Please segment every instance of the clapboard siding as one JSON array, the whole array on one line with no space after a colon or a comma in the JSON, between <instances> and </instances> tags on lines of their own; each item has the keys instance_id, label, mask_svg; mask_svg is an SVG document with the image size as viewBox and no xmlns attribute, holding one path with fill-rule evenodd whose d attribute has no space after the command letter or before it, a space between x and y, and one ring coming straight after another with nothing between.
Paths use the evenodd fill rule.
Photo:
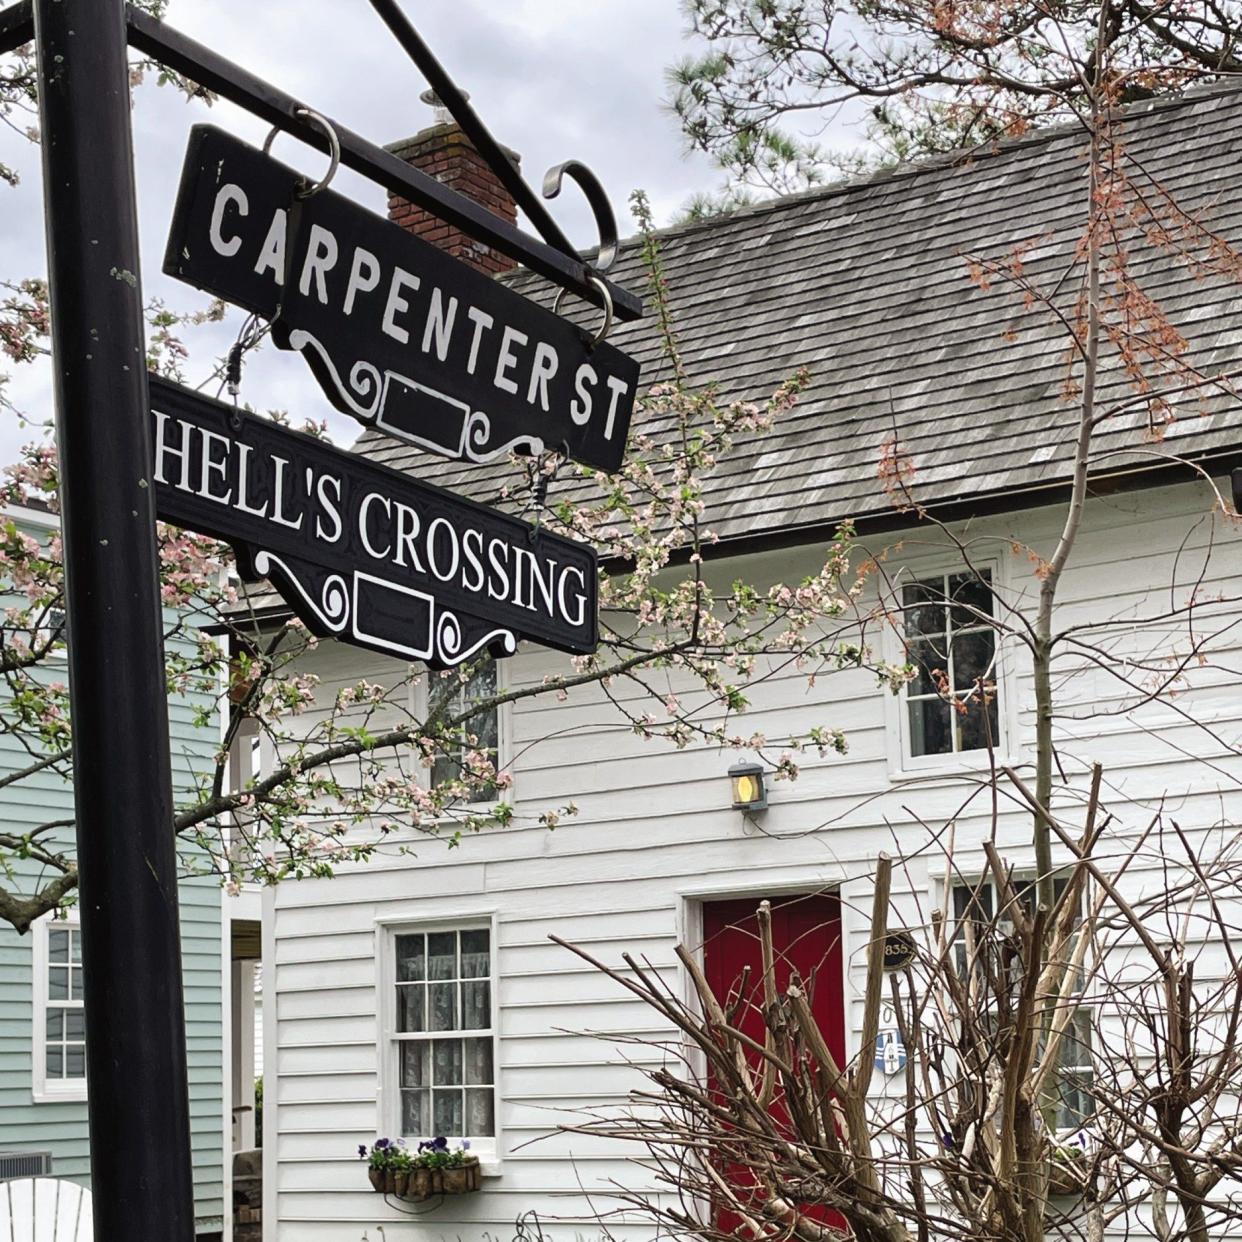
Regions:
<instances>
[{"instance_id":1,"label":"clapboard siding","mask_svg":"<svg viewBox=\"0 0 1242 1242\"><path fill-rule=\"evenodd\" d=\"M673 988L683 987L673 951L694 896L837 887L842 898L846 969L846 1030L857 1048L872 869L878 851L898 852L924 834L905 807L931 822L956 817L960 867L981 869L991 811L987 798L966 799L979 765L968 759L941 772L906 773L893 763L891 735L897 705L864 670L824 675L812 689L802 673L786 669L756 680L737 733L764 732L774 748L817 723L847 731L848 754L804 758L797 782L770 784L770 808L758 833L729 808L725 774L732 752L695 746L681 752L637 737L594 688L524 701L507 714L516 822L468 836L455 849L430 836L403 833L368 866L344 869L335 879L282 884L264 909L274 950L264 974L268 1024L269 1209L277 1242L316 1242L383 1223L389 1242L510 1237L516 1216L537 1208L551 1238L591 1235L592 1210L611 1210L610 1185L647 1186L652 1176L609 1139L555 1132L593 1109L620 1105L664 1053L630 1040L668 1035L660 1019L613 982L547 939L552 931L616 967L626 951L649 963ZM432 1208L413 1224L370 1193L354 1148L375 1135L379 1029L375 952L377 920L474 917L494 911L499 1049L499 1169L480 1194ZM1111 621L1095 638L1115 659L1138 658L1185 636L1175 620L1138 633L1134 621L1160 612L1197 581L1207 597L1242 592L1237 533L1207 518L1212 498L1205 487L1186 485L1093 501L1065 586L1059 625ZM1120 815L1119 850L1163 793L1177 793L1179 822L1196 832L1238 813L1239 756L1196 730L1195 719L1237 738L1242 707L1233 676L1194 668L1175 706L1151 705L1133 713L1059 722L1063 763L1080 792L1091 761L1106 763L1110 807ZM994 565L1001 590L1031 606L1037 589L1026 545L1046 555L1055 541L1058 511L1040 509L977 521L968 532ZM943 864L925 853L895 875L893 902L898 917L922 926L943 900ZM388 681L398 670L369 656L324 642L313 659L324 701L357 680ZM1030 762L1032 678L1012 642L1003 686L1011 728L1006 757ZM719 580L795 581L815 569L823 551L809 548L708 567ZM1114 711L1118 692L1109 674L1063 661L1065 701ZM566 666L557 654L526 647L504 667L508 685L531 686ZM951 552L927 547L935 535L921 532L884 566L916 573L954 563ZM996 837L1007 858L1029 858L1029 819L1011 804L1003 809ZM551 832L533 822L539 811L573 798L581 812ZM1129 880L1137 892L1161 882L1158 859L1138 861ZM645 1226L609 1220L616 1237L646 1237ZM1242 645L1241 626L1216 649L1236 653ZM658 684L680 694L685 681L671 670ZM1185 750L1211 756L1215 767L1185 762Z\"/></svg>"},{"instance_id":2,"label":"clapboard siding","mask_svg":"<svg viewBox=\"0 0 1242 1242\"><path fill-rule=\"evenodd\" d=\"M196 1221L199 1231L220 1230L223 1217L223 1073L221 888L211 876L184 879L179 886ZM51 1149L55 1175L89 1185L89 1162L85 1103L33 1103L32 1098L32 1026L33 1010L31 937L0 927L0 1148ZM0 823L8 830L23 831L48 820L73 816L72 786L53 775L43 773L0 790ZM184 696L169 703L174 784L182 797L194 787L195 775L208 771L215 748L216 733L195 726L194 715L204 705ZM11 739L0 737L0 773L19 769L29 761ZM71 849L71 835L61 843ZM65 678L63 667L54 675Z\"/></svg>"}]
</instances>

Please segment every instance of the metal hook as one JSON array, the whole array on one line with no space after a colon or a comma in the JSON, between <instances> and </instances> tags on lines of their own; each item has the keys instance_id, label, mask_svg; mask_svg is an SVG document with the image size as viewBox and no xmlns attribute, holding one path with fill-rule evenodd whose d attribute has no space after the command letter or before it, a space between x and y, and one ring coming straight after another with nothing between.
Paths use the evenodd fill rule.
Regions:
<instances>
[{"instance_id":1,"label":"metal hook","mask_svg":"<svg viewBox=\"0 0 1242 1242\"><path fill-rule=\"evenodd\" d=\"M603 272L610 268L617 257L618 243L616 219L608 196L602 185L589 167L577 160L569 160L549 169L545 175L542 187L543 198L551 199L559 195L564 177L568 176L579 185L593 211L600 239L596 259L593 265L596 271Z\"/></svg>"},{"instance_id":2,"label":"metal hook","mask_svg":"<svg viewBox=\"0 0 1242 1242\"><path fill-rule=\"evenodd\" d=\"M614 312L612 297L607 285L600 277L590 273L587 278L599 291L603 300L604 322L598 333L592 339L589 347L593 349L608 337L613 322ZM560 306L566 294L571 291L566 288L560 288L552 308L554 313L560 314Z\"/></svg>"},{"instance_id":3,"label":"metal hook","mask_svg":"<svg viewBox=\"0 0 1242 1242\"><path fill-rule=\"evenodd\" d=\"M321 114L305 107L298 107L295 112L296 116L302 117L318 126L327 138L329 145L330 163L326 174L321 180L307 189L299 189L296 194L300 198L308 198L327 188L333 179L340 163L341 149L339 138L332 124ZM262 149L264 154L269 153L273 142L280 130L280 126L274 126L265 139Z\"/></svg>"}]
</instances>

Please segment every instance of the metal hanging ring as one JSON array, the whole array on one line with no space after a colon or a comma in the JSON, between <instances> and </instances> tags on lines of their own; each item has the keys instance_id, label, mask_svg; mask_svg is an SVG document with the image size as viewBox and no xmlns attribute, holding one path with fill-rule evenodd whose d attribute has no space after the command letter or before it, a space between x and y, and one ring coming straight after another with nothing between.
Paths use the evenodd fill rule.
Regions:
<instances>
[{"instance_id":1,"label":"metal hanging ring","mask_svg":"<svg viewBox=\"0 0 1242 1242\"><path fill-rule=\"evenodd\" d=\"M592 349L606 339L610 332L613 323L614 311L612 296L606 283L598 276L591 274L587 278L599 291L603 300L604 318L603 324L589 344ZM559 291L552 307L554 313L559 314L561 305L565 296L570 290L563 286Z\"/></svg>"},{"instance_id":2,"label":"metal hanging ring","mask_svg":"<svg viewBox=\"0 0 1242 1242\"><path fill-rule=\"evenodd\" d=\"M321 114L308 108L298 107L295 112L296 116L302 117L314 124L322 131L328 140L330 160L328 170L322 179L308 188L297 190L297 196L304 199L312 196L327 188L333 179L340 164L341 150L339 138L332 124ZM274 126L265 139L262 149L264 154L268 154L275 138L281 131L280 126Z\"/></svg>"}]
</instances>

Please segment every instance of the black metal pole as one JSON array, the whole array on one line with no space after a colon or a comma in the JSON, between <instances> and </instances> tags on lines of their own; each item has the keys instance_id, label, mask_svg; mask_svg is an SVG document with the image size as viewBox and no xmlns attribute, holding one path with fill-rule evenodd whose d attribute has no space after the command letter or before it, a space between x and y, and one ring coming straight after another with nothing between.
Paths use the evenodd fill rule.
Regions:
<instances>
[{"instance_id":1,"label":"black metal pole","mask_svg":"<svg viewBox=\"0 0 1242 1242\"><path fill-rule=\"evenodd\" d=\"M87 1067L95 1236L98 1242L192 1242L194 1219L169 743L157 561L124 8L122 0L36 0L35 11L66 586L87 1046Z\"/></svg>"}]
</instances>

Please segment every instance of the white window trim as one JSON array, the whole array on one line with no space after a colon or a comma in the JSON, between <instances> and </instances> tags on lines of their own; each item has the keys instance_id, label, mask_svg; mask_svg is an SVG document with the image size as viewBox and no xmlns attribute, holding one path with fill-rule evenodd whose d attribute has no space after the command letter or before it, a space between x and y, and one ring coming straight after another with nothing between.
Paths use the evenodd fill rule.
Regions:
<instances>
[{"instance_id":1,"label":"white window trim","mask_svg":"<svg viewBox=\"0 0 1242 1242\"><path fill-rule=\"evenodd\" d=\"M43 916L32 925L32 1099L34 1103L83 1102L87 1099L86 1079L65 1081L48 1080L46 1064L46 1025L48 1005L48 933L54 927L70 927L81 930L77 912L70 912L67 917L55 919L50 915Z\"/></svg>"},{"instance_id":2,"label":"white window trim","mask_svg":"<svg viewBox=\"0 0 1242 1242\"><path fill-rule=\"evenodd\" d=\"M401 1134L398 1044L396 1037L396 936L407 933L487 928L490 934L491 954L491 1029L493 1044L494 1135L490 1136L463 1136L471 1142L471 1150L479 1159L483 1177L499 1176L502 1168L502 1076L499 1022L499 920L497 911L490 907L484 910L464 910L449 916L429 918L410 913L388 915L375 919L378 1004L377 1093L377 1131L381 1136L408 1137Z\"/></svg>"},{"instance_id":3,"label":"white window trim","mask_svg":"<svg viewBox=\"0 0 1242 1242\"><path fill-rule=\"evenodd\" d=\"M506 791L501 791L497 797L485 802L458 804L448 813L433 821L439 823L451 823L465 816L491 817L499 806L515 802L513 785ZM512 761L510 716L512 703L503 703L497 709L497 772L503 772L510 768ZM420 722L425 720L431 679L439 677L439 671L422 666L418 671L417 683L409 686L409 707L414 718ZM495 659L497 694L502 693L509 688L509 659ZM430 782L432 767L422 768L426 782Z\"/></svg>"},{"instance_id":4,"label":"white window trim","mask_svg":"<svg viewBox=\"0 0 1242 1242\"><path fill-rule=\"evenodd\" d=\"M957 777L964 774L986 772L988 767L987 750L983 749L913 757L909 743L909 721L905 688L897 695L884 690L889 779L895 782ZM994 747L996 765L1013 765L1019 763L1017 693L1016 679L1012 667L1012 645L998 628L995 679L1000 699L998 714L999 737ZM896 589L938 574L962 572L966 569L960 558L950 556L908 561L896 581ZM1006 561L986 557L974 559L974 567L990 572L994 595L1009 594L1011 585L1005 572ZM905 662L906 654L899 629L889 626L884 637L884 659L899 665Z\"/></svg>"}]
</instances>

